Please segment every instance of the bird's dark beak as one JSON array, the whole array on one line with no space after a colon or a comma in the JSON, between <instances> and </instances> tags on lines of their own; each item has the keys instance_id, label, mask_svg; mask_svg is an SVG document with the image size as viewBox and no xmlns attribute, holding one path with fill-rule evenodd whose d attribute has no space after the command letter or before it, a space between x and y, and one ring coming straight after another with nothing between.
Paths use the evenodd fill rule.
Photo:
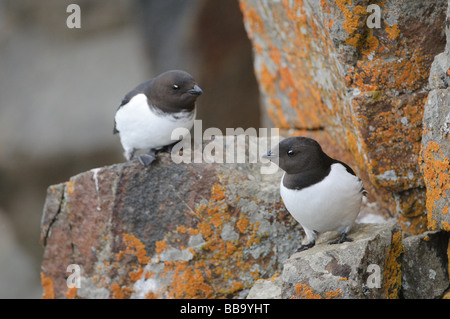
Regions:
<instances>
[{"instance_id":1,"label":"bird's dark beak","mask_svg":"<svg viewBox=\"0 0 450 319\"><path fill-rule=\"evenodd\" d=\"M274 158L276 158L279 156L276 154L271 150L269 150L266 154L262 155L262 158L268 159L270 160Z\"/></svg>"},{"instance_id":2,"label":"bird's dark beak","mask_svg":"<svg viewBox=\"0 0 450 319\"><path fill-rule=\"evenodd\" d=\"M193 95L199 96L199 95L203 94L203 92L201 88L196 84L193 89L188 90L188 94L189 93Z\"/></svg>"}]
</instances>

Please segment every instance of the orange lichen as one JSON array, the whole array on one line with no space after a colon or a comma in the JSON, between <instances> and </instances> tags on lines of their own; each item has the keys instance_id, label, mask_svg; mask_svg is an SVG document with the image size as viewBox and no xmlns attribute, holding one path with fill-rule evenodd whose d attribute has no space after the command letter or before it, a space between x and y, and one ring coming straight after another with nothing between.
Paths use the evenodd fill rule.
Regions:
<instances>
[{"instance_id":1,"label":"orange lichen","mask_svg":"<svg viewBox=\"0 0 450 319\"><path fill-rule=\"evenodd\" d=\"M72 181L68 181L67 184L67 193L69 194L73 194L74 190L74 182Z\"/></svg>"},{"instance_id":2,"label":"orange lichen","mask_svg":"<svg viewBox=\"0 0 450 319\"><path fill-rule=\"evenodd\" d=\"M65 295L67 299L75 299L73 298L77 297L77 288L75 287L71 288L68 288L68 290L66 294Z\"/></svg>"},{"instance_id":3,"label":"orange lichen","mask_svg":"<svg viewBox=\"0 0 450 319\"><path fill-rule=\"evenodd\" d=\"M178 262L176 266L173 271L174 273L168 294L170 298L207 298L211 296L212 290L211 286L206 283L203 273L200 269L188 267L187 262Z\"/></svg>"},{"instance_id":4,"label":"orange lichen","mask_svg":"<svg viewBox=\"0 0 450 319\"><path fill-rule=\"evenodd\" d=\"M343 294L339 287L335 290L333 290L326 292L322 295L314 292L313 288L305 284L301 283L297 283L295 286L295 292L297 296L292 296L297 298L306 299L333 299L340 298L344 295Z\"/></svg>"},{"instance_id":5,"label":"orange lichen","mask_svg":"<svg viewBox=\"0 0 450 319\"><path fill-rule=\"evenodd\" d=\"M392 40L394 40L399 36L400 32L399 27L398 29L398 24L395 24L391 26L388 25L385 30L388 34L389 38Z\"/></svg>"},{"instance_id":6,"label":"orange lichen","mask_svg":"<svg viewBox=\"0 0 450 319\"><path fill-rule=\"evenodd\" d=\"M444 230L448 232L450 232L450 224L446 221L442 221L441 224Z\"/></svg>"},{"instance_id":7,"label":"orange lichen","mask_svg":"<svg viewBox=\"0 0 450 319\"><path fill-rule=\"evenodd\" d=\"M347 44L357 47L361 41L362 37L361 33L356 33L357 30L362 27L362 26L366 19L361 19L367 15L367 11L362 6L358 5L353 8L353 10L347 6L352 4L352 0L335 0L335 1L339 8L342 12L345 20L343 24L343 28L348 32L349 36L346 40Z\"/></svg>"},{"instance_id":8,"label":"orange lichen","mask_svg":"<svg viewBox=\"0 0 450 319\"><path fill-rule=\"evenodd\" d=\"M53 282L51 278L50 277L46 277L42 271L40 275L41 277L41 284L43 288L44 291L43 292L42 299L54 299L55 297Z\"/></svg>"},{"instance_id":9,"label":"orange lichen","mask_svg":"<svg viewBox=\"0 0 450 319\"><path fill-rule=\"evenodd\" d=\"M239 279L243 271L253 276L260 276L259 271L250 272L251 266L257 261L243 258L243 252L246 247L245 243L250 245L258 241L258 223L252 223L242 215L238 218L230 214L228 205L226 201L226 189L221 183L215 183L211 188L211 194L208 202L197 207L194 214L199 220L194 226L181 228L183 232L178 232L177 235L186 234L186 235L201 234L205 243L199 249L188 248L193 257L189 262L181 260L169 261L164 262L164 270L161 276L165 278L170 278L170 283L166 289L166 295L170 298L194 298L225 297L237 291L248 287L248 283L241 283ZM225 240L221 237L224 225L229 225L240 231L239 239ZM156 244L159 253L169 247L161 243L170 243L168 237ZM238 267L239 271L233 271L234 267ZM228 282L225 286L223 281ZM184 249L181 244L180 249Z\"/></svg>"},{"instance_id":10,"label":"orange lichen","mask_svg":"<svg viewBox=\"0 0 450 319\"><path fill-rule=\"evenodd\" d=\"M244 289L244 284L241 282L232 282L232 287L230 291L232 293L239 291L243 289Z\"/></svg>"},{"instance_id":11,"label":"orange lichen","mask_svg":"<svg viewBox=\"0 0 450 319\"><path fill-rule=\"evenodd\" d=\"M155 251L157 254L161 254L168 246L167 242L165 239L161 241L156 241L155 244Z\"/></svg>"},{"instance_id":12,"label":"orange lichen","mask_svg":"<svg viewBox=\"0 0 450 319\"><path fill-rule=\"evenodd\" d=\"M215 201L219 201L224 199L225 198L224 187L219 184L215 183L212 187L211 194L211 200Z\"/></svg>"},{"instance_id":13,"label":"orange lichen","mask_svg":"<svg viewBox=\"0 0 450 319\"><path fill-rule=\"evenodd\" d=\"M446 197L446 191L450 189L450 162L448 156L444 157L439 145L433 141L429 141L429 143L423 148L419 159L419 163L423 163L421 166L426 186L426 206L428 222L428 227L431 231L437 229L437 224L433 217L436 202ZM444 211L448 212L448 206L444 206Z\"/></svg>"},{"instance_id":14,"label":"orange lichen","mask_svg":"<svg viewBox=\"0 0 450 319\"><path fill-rule=\"evenodd\" d=\"M402 235L401 230L397 232L392 235L392 241L389 250L387 251L384 269L383 277L385 296L388 299L398 299L401 286L401 257L404 251L402 243Z\"/></svg>"},{"instance_id":15,"label":"orange lichen","mask_svg":"<svg viewBox=\"0 0 450 319\"><path fill-rule=\"evenodd\" d=\"M264 34L265 33L264 28L264 24L262 18L258 15L253 7L246 5L248 4L244 1L239 1L240 8L246 22L249 28L248 32L250 37L255 33L260 33Z\"/></svg>"},{"instance_id":16,"label":"orange lichen","mask_svg":"<svg viewBox=\"0 0 450 319\"><path fill-rule=\"evenodd\" d=\"M319 294L315 294L313 289L307 285L302 283L297 283L295 286L295 292L300 298L309 299L322 299L322 296Z\"/></svg>"},{"instance_id":17,"label":"orange lichen","mask_svg":"<svg viewBox=\"0 0 450 319\"><path fill-rule=\"evenodd\" d=\"M253 7L245 1L240 2L246 24L258 56L256 68L261 90L264 94L267 111L275 126L282 128L316 129L325 127L341 145L345 145L358 160L356 169L367 172L367 177L382 194L375 194L389 209L406 215L405 222L406 231L417 232L423 230L424 218L424 202L420 194L415 193L409 198L405 195L396 203L391 194L417 188L422 184L416 160L420 150L421 128L424 95L422 91L428 80L430 59L429 51L419 47L412 47L410 41L400 35L401 23L390 26L383 20L382 30L367 28L366 21L369 14L366 7L353 0L320 1L320 15L311 15L307 4L302 1L283 0L276 10L264 5ZM344 52L354 52L354 61L347 63L341 49L336 47L329 29L341 23L344 30L344 42L354 47ZM327 86L317 80L318 70L327 72ZM383 173L392 170L398 178L394 180L379 178ZM353 101L348 102L345 86L354 90L355 96ZM266 17L276 24L275 32L268 32L271 25L265 21ZM387 121L377 120L378 113L385 113ZM338 70L340 66L348 66L344 75ZM386 1L370 1L382 7ZM281 35L283 40L274 39ZM373 127L374 131L369 131L369 126ZM262 27L265 22L267 31ZM354 101L359 99L359 106ZM268 9L271 15L266 15ZM399 21L405 20L399 16Z\"/></svg>"},{"instance_id":18,"label":"orange lichen","mask_svg":"<svg viewBox=\"0 0 450 319\"><path fill-rule=\"evenodd\" d=\"M258 73L259 75L259 81L269 96L271 96L275 94L275 86L276 76L271 73L265 64L262 64L260 69Z\"/></svg>"},{"instance_id":19,"label":"orange lichen","mask_svg":"<svg viewBox=\"0 0 450 319\"><path fill-rule=\"evenodd\" d=\"M140 265L139 265L136 271L132 272L129 273L130 279L133 282L135 282L141 278L144 270L142 266Z\"/></svg>"},{"instance_id":20,"label":"orange lichen","mask_svg":"<svg viewBox=\"0 0 450 319\"><path fill-rule=\"evenodd\" d=\"M419 89L427 79L429 74L429 70L424 63L424 57L420 50L416 49L409 54L399 50L390 53L400 58L396 59L386 59L382 52L386 46L379 46L378 40L373 37L369 36L368 49L363 50L363 58L357 62L357 68L348 68L352 81L351 87L360 89L362 93L376 91L381 88L384 90L412 90ZM372 52L376 53L371 59L367 56Z\"/></svg>"},{"instance_id":21,"label":"orange lichen","mask_svg":"<svg viewBox=\"0 0 450 319\"><path fill-rule=\"evenodd\" d=\"M112 299L123 299L128 298L132 290L131 288L127 287L121 287L118 283L114 283L110 285L110 290L112 293Z\"/></svg>"},{"instance_id":22,"label":"orange lichen","mask_svg":"<svg viewBox=\"0 0 450 319\"><path fill-rule=\"evenodd\" d=\"M243 217L242 217L237 221L236 226L241 233L244 233L247 229L247 228L250 223L250 222L247 218Z\"/></svg>"},{"instance_id":23,"label":"orange lichen","mask_svg":"<svg viewBox=\"0 0 450 319\"><path fill-rule=\"evenodd\" d=\"M280 128L288 128L289 126L289 124L284 114L281 103L279 99L271 98L269 100L270 104L275 106L276 118L279 124L280 124Z\"/></svg>"},{"instance_id":24,"label":"orange lichen","mask_svg":"<svg viewBox=\"0 0 450 319\"><path fill-rule=\"evenodd\" d=\"M183 225L181 225L177 227L177 232L184 234L187 232L185 231L187 231L185 226Z\"/></svg>"},{"instance_id":25,"label":"orange lichen","mask_svg":"<svg viewBox=\"0 0 450 319\"><path fill-rule=\"evenodd\" d=\"M147 257L147 253L145 247L145 246L139 239L132 235L124 233L123 238L127 247L126 246L126 250L121 252L116 255L116 258L119 259L125 254L130 254L135 255L137 259L140 264L146 264L150 261L150 257Z\"/></svg>"},{"instance_id":26,"label":"orange lichen","mask_svg":"<svg viewBox=\"0 0 450 319\"><path fill-rule=\"evenodd\" d=\"M201 234L205 237L207 237L207 238L211 236L213 232L210 224L208 221L203 221L198 224L198 228L200 233Z\"/></svg>"},{"instance_id":27,"label":"orange lichen","mask_svg":"<svg viewBox=\"0 0 450 319\"><path fill-rule=\"evenodd\" d=\"M149 292L145 295L145 299L158 299L158 296L153 292Z\"/></svg>"},{"instance_id":28,"label":"orange lichen","mask_svg":"<svg viewBox=\"0 0 450 319\"><path fill-rule=\"evenodd\" d=\"M334 299L341 298L343 296L343 292L341 291L339 287L335 290L330 291L326 292L325 293L325 299Z\"/></svg>"}]
</instances>

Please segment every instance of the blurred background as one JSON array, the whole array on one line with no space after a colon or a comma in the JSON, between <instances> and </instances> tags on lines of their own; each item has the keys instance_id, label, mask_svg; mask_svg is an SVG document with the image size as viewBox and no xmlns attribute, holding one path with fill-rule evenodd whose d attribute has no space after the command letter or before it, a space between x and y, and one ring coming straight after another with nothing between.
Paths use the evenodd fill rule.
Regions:
<instances>
[{"instance_id":1,"label":"blurred background","mask_svg":"<svg viewBox=\"0 0 450 319\"><path fill-rule=\"evenodd\" d=\"M73 175L95 168L125 161L118 136L112 134L114 114L123 96L138 84L169 69L182 69L192 74L205 93L198 101L197 119L203 119L203 128L217 127L224 131L226 127L260 127L264 116L260 114L258 89L253 71L252 50L244 28L238 0L9 0L0 0L0 298L40 298L42 293L40 282L40 267L43 250L39 243L40 220L48 186L66 181ZM65 12L71 2L81 7L81 28L69 29L65 23L71 12Z\"/></svg>"}]
</instances>

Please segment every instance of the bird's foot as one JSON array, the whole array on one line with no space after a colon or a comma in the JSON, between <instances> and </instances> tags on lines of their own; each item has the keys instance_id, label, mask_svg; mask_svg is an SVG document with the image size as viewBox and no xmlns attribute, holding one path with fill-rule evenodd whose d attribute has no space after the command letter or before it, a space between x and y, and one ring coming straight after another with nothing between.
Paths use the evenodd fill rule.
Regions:
<instances>
[{"instance_id":1,"label":"bird's foot","mask_svg":"<svg viewBox=\"0 0 450 319\"><path fill-rule=\"evenodd\" d=\"M313 242L308 243L297 248L296 252L300 252L308 249L314 246L315 245L315 241L311 241Z\"/></svg>"},{"instance_id":2,"label":"bird's foot","mask_svg":"<svg viewBox=\"0 0 450 319\"><path fill-rule=\"evenodd\" d=\"M173 143L165 146L158 150L158 152L166 152L170 154L171 153L173 148L179 141L177 141Z\"/></svg>"},{"instance_id":3,"label":"bird's foot","mask_svg":"<svg viewBox=\"0 0 450 319\"><path fill-rule=\"evenodd\" d=\"M156 155L154 154L142 154L138 156L138 158L139 162L145 167L147 167L156 160Z\"/></svg>"},{"instance_id":4,"label":"bird's foot","mask_svg":"<svg viewBox=\"0 0 450 319\"><path fill-rule=\"evenodd\" d=\"M347 237L347 233L342 233L339 239L334 241L329 242L328 244L332 245L333 244L339 244L345 242L353 242L353 239Z\"/></svg>"}]
</instances>

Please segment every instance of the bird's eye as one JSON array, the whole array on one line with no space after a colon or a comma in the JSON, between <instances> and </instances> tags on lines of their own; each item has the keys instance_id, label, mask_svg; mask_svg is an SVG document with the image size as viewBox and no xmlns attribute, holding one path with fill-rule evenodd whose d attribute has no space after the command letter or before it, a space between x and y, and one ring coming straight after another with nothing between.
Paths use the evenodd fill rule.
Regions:
<instances>
[{"instance_id":1,"label":"bird's eye","mask_svg":"<svg viewBox=\"0 0 450 319\"><path fill-rule=\"evenodd\" d=\"M175 90L178 90L179 89L179 85L175 84L174 84L172 88Z\"/></svg>"},{"instance_id":2,"label":"bird's eye","mask_svg":"<svg viewBox=\"0 0 450 319\"><path fill-rule=\"evenodd\" d=\"M289 155L290 157L294 155L294 151L292 150L288 150L287 153L288 157Z\"/></svg>"}]
</instances>

